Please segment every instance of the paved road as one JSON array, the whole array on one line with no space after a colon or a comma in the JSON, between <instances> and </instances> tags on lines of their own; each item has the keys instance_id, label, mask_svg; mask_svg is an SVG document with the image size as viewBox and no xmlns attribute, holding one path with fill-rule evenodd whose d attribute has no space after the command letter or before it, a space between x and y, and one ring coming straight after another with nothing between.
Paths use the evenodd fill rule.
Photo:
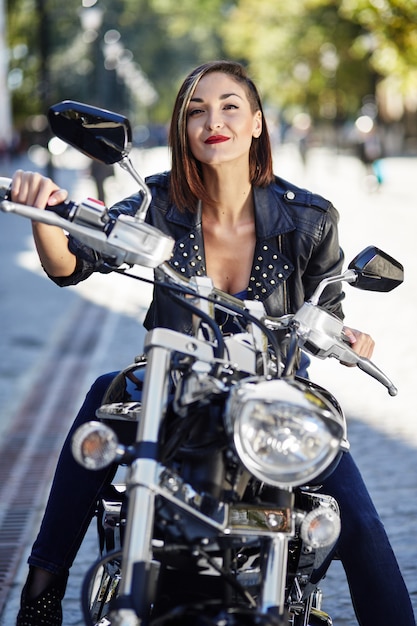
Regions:
<instances>
[{"instance_id":1,"label":"paved road","mask_svg":"<svg viewBox=\"0 0 417 626\"><path fill-rule=\"evenodd\" d=\"M322 193L333 200L340 212L341 239L348 260L368 244L375 244L399 259L406 268L406 282L394 292L383 295L356 291L349 287L345 308L349 324L371 332L377 342L375 361L399 386L399 395L392 399L382 387L357 370L344 368L335 362L313 363L312 375L335 393L347 412L352 449L387 528L417 610L417 544L414 531L417 509L417 433L413 374L416 362L415 307L417 276L415 245L417 197L415 191L417 159L390 159L384 163L385 182L379 191L370 193L360 164L354 159L324 151L311 152L305 170L293 148L288 147L276 153L275 168L283 177ZM61 368L54 373L54 394L63 393L67 372L80 370L78 396L68 401L59 430L51 441L49 479L64 435L83 394L98 373L123 367L139 351L143 335L137 321L143 315L150 289L132 290L130 281L116 276L98 276L75 288L60 290L47 280L39 269L31 242L29 224L22 219L0 213L0 258L2 270L0 281L0 310L3 331L0 336L0 441L7 441L13 428L22 418L25 406L41 406L41 411L31 414L32 423L26 426L28 446L36 435L41 441L55 407L45 398L34 398L34 390L45 390L44 379L49 380L51 361ZM38 506L32 511L14 578L0 622L1 626L13 626L21 584L26 574L25 559L42 511L48 487L48 478L39 488ZM354 626L355 622L344 577L339 564L335 562L324 584L325 607L333 617L335 626ZM89 565L95 541L93 532L89 532L72 572L64 605L65 625L82 626L78 599L82 573ZM80 169L60 174L75 200L94 192L90 182ZM144 174L165 168L166 155L161 152L134 155L136 162ZM110 200L130 192L132 188L122 173L107 186ZM73 339L75 331L85 337L78 347ZM57 346L68 347L57 360Z\"/></svg>"}]
</instances>

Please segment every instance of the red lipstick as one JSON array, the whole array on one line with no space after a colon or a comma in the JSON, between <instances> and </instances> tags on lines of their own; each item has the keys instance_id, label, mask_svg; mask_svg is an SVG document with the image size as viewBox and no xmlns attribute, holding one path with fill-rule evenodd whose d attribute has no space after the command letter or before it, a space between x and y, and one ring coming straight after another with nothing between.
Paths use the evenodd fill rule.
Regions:
<instances>
[{"instance_id":1,"label":"red lipstick","mask_svg":"<svg viewBox=\"0 0 417 626\"><path fill-rule=\"evenodd\" d=\"M214 135L216 136L211 136L206 139L205 142L207 144L212 144L221 143L229 140L229 137L221 135Z\"/></svg>"}]
</instances>

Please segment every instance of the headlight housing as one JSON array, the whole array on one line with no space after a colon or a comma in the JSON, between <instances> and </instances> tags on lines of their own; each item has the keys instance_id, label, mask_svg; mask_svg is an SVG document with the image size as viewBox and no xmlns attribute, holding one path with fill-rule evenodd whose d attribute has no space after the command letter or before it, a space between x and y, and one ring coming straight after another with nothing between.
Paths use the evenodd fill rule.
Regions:
<instances>
[{"instance_id":1,"label":"headlight housing","mask_svg":"<svg viewBox=\"0 0 417 626\"><path fill-rule=\"evenodd\" d=\"M100 470L110 465L123 451L119 444L117 437L113 430L106 425L96 421L89 421L78 428L75 432L72 439L71 446L73 455L76 461L86 469L95 470Z\"/></svg>"},{"instance_id":2,"label":"headlight housing","mask_svg":"<svg viewBox=\"0 0 417 626\"><path fill-rule=\"evenodd\" d=\"M233 435L236 450L242 462L249 471L260 480L268 484L283 488L290 488L308 483L321 474L335 459L339 453L344 434L343 416L319 392L300 381L282 379L278 380L261 380L258 378L241 381L232 391L226 408L226 426Z\"/></svg>"}]
</instances>

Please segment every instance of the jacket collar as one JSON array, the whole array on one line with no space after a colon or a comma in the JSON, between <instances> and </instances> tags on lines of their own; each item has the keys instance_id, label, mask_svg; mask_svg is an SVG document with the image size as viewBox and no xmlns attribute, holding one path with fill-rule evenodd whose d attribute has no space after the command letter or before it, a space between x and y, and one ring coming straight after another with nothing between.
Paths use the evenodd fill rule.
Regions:
<instances>
[{"instance_id":1,"label":"jacket collar","mask_svg":"<svg viewBox=\"0 0 417 626\"><path fill-rule=\"evenodd\" d=\"M256 229L256 245L248 288L248 298L264 300L281 285L283 285L294 269L293 265L280 248L280 235L293 230L295 226L281 197L278 190L272 185L266 189L254 188L254 194ZM204 247L201 225L202 221L200 209L194 214L187 212L181 213L175 206L171 206L166 216L166 220L181 228L177 235L172 257L170 263L175 270L187 276L206 275Z\"/></svg>"},{"instance_id":2,"label":"jacket collar","mask_svg":"<svg viewBox=\"0 0 417 626\"><path fill-rule=\"evenodd\" d=\"M253 190L254 198L256 227L257 239L268 239L294 230L295 226L286 206L282 199L281 195L275 186L271 185L266 188L255 187Z\"/></svg>"},{"instance_id":3,"label":"jacket collar","mask_svg":"<svg viewBox=\"0 0 417 626\"><path fill-rule=\"evenodd\" d=\"M282 198L282 195L274 185L271 185L266 188L254 187L253 191L255 211L255 224L257 240L262 240L272 238L290 231L294 230L295 226L287 207ZM171 205L166 216L167 221L182 227L193 230L201 228L202 219L200 207L194 214L188 211L180 212L175 205Z\"/></svg>"}]
</instances>

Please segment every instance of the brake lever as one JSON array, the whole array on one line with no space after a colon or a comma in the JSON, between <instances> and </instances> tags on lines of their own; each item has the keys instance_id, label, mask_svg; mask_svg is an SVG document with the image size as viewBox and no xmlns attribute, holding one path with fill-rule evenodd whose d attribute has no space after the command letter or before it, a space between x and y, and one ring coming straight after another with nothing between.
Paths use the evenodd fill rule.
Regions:
<instances>
[{"instance_id":1,"label":"brake lever","mask_svg":"<svg viewBox=\"0 0 417 626\"><path fill-rule=\"evenodd\" d=\"M295 326L300 345L304 350L321 359L332 357L347 365L356 365L363 371L385 386L391 396L397 395L398 391L390 379L371 361L357 354L350 346L348 339L343 331L343 322L334 315L310 302L306 302L294 316L291 323Z\"/></svg>"}]
</instances>

